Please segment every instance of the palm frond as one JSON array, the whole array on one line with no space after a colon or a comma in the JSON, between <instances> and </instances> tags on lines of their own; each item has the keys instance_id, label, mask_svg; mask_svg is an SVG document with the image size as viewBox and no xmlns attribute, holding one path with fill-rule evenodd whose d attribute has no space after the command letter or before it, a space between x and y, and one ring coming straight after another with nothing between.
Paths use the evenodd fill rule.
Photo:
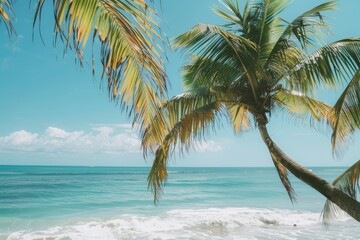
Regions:
<instances>
[{"instance_id":1,"label":"palm frond","mask_svg":"<svg viewBox=\"0 0 360 240\"><path fill-rule=\"evenodd\" d=\"M13 15L14 15L12 5L13 7L14 1L15 0L0 0L0 25L1 27L1 23L4 22L4 24L7 30L9 36L11 36L15 31L12 21Z\"/></svg>"},{"instance_id":2,"label":"palm frond","mask_svg":"<svg viewBox=\"0 0 360 240\"><path fill-rule=\"evenodd\" d=\"M230 87L234 80L238 79L244 74L236 67L237 65L229 61L227 64L223 64L215 62L210 59L204 59L197 56L193 56L192 60L185 65L182 70L183 74L183 82L185 89L191 91L200 88L206 88L213 92L221 92L225 91Z\"/></svg>"},{"instance_id":3,"label":"palm frond","mask_svg":"<svg viewBox=\"0 0 360 240\"><path fill-rule=\"evenodd\" d=\"M169 155L174 154L175 149L179 149L181 152L185 149L187 152L191 147L195 145L195 140L203 138L205 129L211 126L216 127L216 117L219 113L221 107L220 103L215 101L187 113L175 124L168 131L162 142L160 142L155 154L155 158L152 167L148 176L148 187L154 192L154 200L155 204L159 200L160 194L168 177L167 170Z\"/></svg>"},{"instance_id":4,"label":"palm frond","mask_svg":"<svg viewBox=\"0 0 360 240\"><path fill-rule=\"evenodd\" d=\"M156 21L156 12L143 0L136 0L132 1L124 0L119 1L109 0L53 0L55 21L55 39L59 38L65 42L65 49L74 48L78 57L82 62L84 50L89 40L98 37L101 45L100 57L103 68L103 76L107 77L109 94L115 100L119 102L121 106L128 107L140 124L147 125L156 111L158 105L165 96L166 88L166 76L163 66L161 45L162 41ZM34 24L40 19L45 0L38 0L37 8L34 19Z\"/></svg>"},{"instance_id":5,"label":"palm frond","mask_svg":"<svg viewBox=\"0 0 360 240\"><path fill-rule=\"evenodd\" d=\"M176 48L183 47L197 54L200 59L211 59L212 62L218 64L232 65L236 64L241 71L247 76L247 80L255 99L257 96L257 86L258 88L259 71L255 70L257 66L254 57L257 56L257 45L251 41L241 36L229 32L218 26L206 24L198 24L189 31L182 34L175 38L173 41ZM207 71L211 71L212 64L207 64L200 67L208 67Z\"/></svg>"},{"instance_id":6,"label":"palm frond","mask_svg":"<svg viewBox=\"0 0 360 240\"><path fill-rule=\"evenodd\" d=\"M256 42L260 47L259 54L259 58L262 63L266 61L270 52L272 48L274 29L275 31L280 23L280 19L278 15L288 6L288 0L265 0L254 3L257 4L251 8L257 13L259 21L257 24L258 40L257 38Z\"/></svg>"},{"instance_id":7,"label":"palm frond","mask_svg":"<svg viewBox=\"0 0 360 240\"><path fill-rule=\"evenodd\" d=\"M281 109L283 114L287 114L287 116L294 117L302 119L305 119L309 121L311 127L315 126L314 125L315 121L320 123L324 122L328 125L333 125L332 107L322 102L298 92L294 91L280 90L274 95L275 105Z\"/></svg>"},{"instance_id":8,"label":"palm frond","mask_svg":"<svg viewBox=\"0 0 360 240\"><path fill-rule=\"evenodd\" d=\"M279 23L279 19L278 15L288 6L288 0L268 0L253 2L245 5L244 11L243 15L240 9L240 5L238 1L227 0L223 2L224 8L218 8L214 11L220 16L228 21L228 24L223 25L231 31L237 32L242 36L247 38L258 45L260 48L257 57L259 57L261 61L265 61L269 52L271 49L272 44L271 44L275 28Z\"/></svg>"},{"instance_id":9,"label":"palm frond","mask_svg":"<svg viewBox=\"0 0 360 240\"><path fill-rule=\"evenodd\" d=\"M243 132L247 130L251 127L251 122L249 116L249 108L245 105L237 103L233 103L227 102L229 103L225 103L230 121L231 125L232 123L234 133L236 134L240 132Z\"/></svg>"},{"instance_id":10,"label":"palm frond","mask_svg":"<svg viewBox=\"0 0 360 240\"><path fill-rule=\"evenodd\" d=\"M154 117L152 123L148 125L142 133L142 145L144 156L147 156L148 152L153 152L165 138L171 129L188 114L198 109L213 103L216 101L216 97L210 93L209 89L195 89L197 90L190 91L174 97L168 101L165 102Z\"/></svg>"},{"instance_id":11,"label":"palm frond","mask_svg":"<svg viewBox=\"0 0 360 240\"><path fill-rule=\"evenodd\" d=\"M354 38L347 38L349 39L344 39L328 44L303 58L292 69L288 70L286 75L283 78L284 83L288 89L299 91L304 93L308 93L321 86L324 87L333 87L343 83L355 73L360 66L360 39Z\"/></svg>"},{"instance_id":12,"label":"palm frond","mask_svg":"<svg viewBox=\"0 0 360 240\"><path fill-rule=\"evenodd\" d=\"M272 159L279 176L282 183L292 203L293 201L293 204L296 200L296 195L294 190L288 177L288 171L276 158L272 153L271 155Z\"/></svg>"},{"instance_id":13,"label":"palm frond","mask_svg":"<svg viewBox=\"0 0 360 240\"><path fill-rule=\"evenodd\" d=\"M287 49L287 46L283 43L292 39L298 41L303 49L306 49L315 45L313 44L320 41L318 40L322 40L322 32L329 31L328 24L325 20L322 12L336 9L335 1L330 1L319 5L309 10L297 17L291 22L289 23L284 20L285 25L279 25L276 27L284 30L282 31L278 31L280 34L277 39L274 43L271 53L269 55L269 61L271 61L274 56L279 55L283 55L283 51Z\"/></svg>"},{"instance_id":14,"label":"palm frond","mask_svg":"<svg viewBox=\"0 0 360 240\"><path fill-rule=\"evenodd\" d=\"M221 2L225 9L221 8L215 8L214 11L215 13L224 19L228 21L229 22L225 26L230 28L234 28L239 31L242 31L244 18L243 18L238 0L235 1L231 0L225 0Z\"/></svg>"},{"instance_id":15,"label":"palm frond","mask_svg":"<svg viewBox=\"0 0 360 240\"><path fill-rule=\"evenodd\" d=\"M360 161L358 161L338 177L334 180L332 184L351 197L351 198L356 199L357 197L357 193L360 189L359 181L360 177ZM345 214L338 206L331 202L332 201L327 200L324 206L322 213L322 217L325 224L329 224L331 220L343 217Z\"/></svg>"},{"instance_id":16,"label":"palm frond","mask_svg":"<svg viewBox=\"0 0 360 240\"><path fill-rule=\"evenodd\" d=\"M269 80L270 84L275 86L283 76L287 76L289 74L289 70L291 69L303 59L307 56L305 53L295 42L290 39L281 42L283 49L276 54L273 54L270 59L268 56L267 62L268 61L264 67L268 69L268 71L273 77Z\"/></svg>"},{"instance_id":17,"label":"palm frond","mask_svg":"<svg viewBox=\"0 0 360 240\"><path fill-rule=\"evenodd\" d=\"M277 77L284 75L303 58L306 56L306 49L313 47L317 42L322 42L323 36L323 32L329 32L328 25L323 16L322 12L335 9L335 1L331 1L317 6L302 14L296 18L290 23L282 19L272 26L271 32L273 36L274 40L269 43L267 54L263 57L267 59L264 67L270 70Z\"/></svg>"},{"instance_id":18,"label":"palm frond","mask_svg":"<svg viewBox=\"0 0 360 240\"><path fill-rule=\"evenodd\" d=\"M335 122L332 136L332 140L333 150L339 150L338 144L344 142L347 137L352 134L355 130L360 128L360 68L354 75L341 95L334 106L334 110Z\"/></svg>"}]
</instances>

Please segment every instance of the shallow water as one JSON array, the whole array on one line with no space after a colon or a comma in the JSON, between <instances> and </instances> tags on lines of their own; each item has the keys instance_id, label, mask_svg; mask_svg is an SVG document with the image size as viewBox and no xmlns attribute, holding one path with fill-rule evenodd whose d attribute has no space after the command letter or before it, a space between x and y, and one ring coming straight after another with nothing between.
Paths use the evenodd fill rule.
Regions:
<instances>
[{"instance_id":1,"label":"shallow water","mask_svg":"<svg viewBox=\"0 0 360 240\"><path fill-rule=\"evenodd\" d=\"M146 177L149 169L145 168L93 167L40 167L18 166L0 166L0 239L152 239L359 239L360 228L357 222L347 218L335 222L328 228L324 227L320 220L320 213L325 200L322 196L304 184L293 178L292 182L297 194L297 203L292 205L273 168L172 168L165 191L158 206L154 206L151 192L147 191ZM333 179L345 169L343 168L311 168L314 172L329 180Z\"/></svg>"}]
</instances>

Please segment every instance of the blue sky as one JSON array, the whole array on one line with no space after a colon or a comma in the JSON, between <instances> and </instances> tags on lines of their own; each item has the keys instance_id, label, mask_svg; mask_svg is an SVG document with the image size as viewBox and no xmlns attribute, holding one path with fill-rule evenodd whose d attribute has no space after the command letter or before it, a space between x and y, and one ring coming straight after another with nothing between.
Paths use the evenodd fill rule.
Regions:
<instances>
[{"instance_id":1,"label":"blue sky","mask_svg":"<svg viewBox=\"0 0 360 240\"><path fill-rule=\"evenodd\" d=\"M80 68L75 62L73 53L69 52L64 56L61 42L54 49L52 38L52 19L50 2L44 13L41 27L45 45L41 41L37 30L32 41L32 22L34 9L18 0L15 6L17 36L9 40L4 25L0 26L0 164L85 165L145 166L151 164L151 158L146 163L139 148L140 142L136 133L130 127L130 121L115 104L109 101L106 90L100 79L101 69L97 69L97 77L93 78L89 67ZM215 134L211 135L206 143L200 143L198 149L172 162L172 166L271 166L272 164L265 146L262 142L257 131L251 131L240 136L234 136L228 124L224 122L224 127ZM321 133L283 118L279 115L274 117L269 124L269 132L281 148L298 162L307 166L349 166L359 158L358 144L360 135L355 136L355 140L341 159L334 159L331 152L330 133ZM215 0L168 0L163 2L160 14L166 22L163 27L165 33L171 38L185 31L197 23L222 23L212 10L219 3ZM328 41L348 37L360 37L360 29L356 24L360 19L357 12L360 7L360 0L340 0L338 4L338 11L326 13L332 25L333 36L329 36ZM168 96L172 96L182 91L180 68L186 59L180 52L168 52L168 61L166 67L172 87ZM294 0L292 4L283 17L290 20L307 9L323 2ZM323 92L319 93L323 100L333 104L339 92Z\"/></svg>"}]
</instances>

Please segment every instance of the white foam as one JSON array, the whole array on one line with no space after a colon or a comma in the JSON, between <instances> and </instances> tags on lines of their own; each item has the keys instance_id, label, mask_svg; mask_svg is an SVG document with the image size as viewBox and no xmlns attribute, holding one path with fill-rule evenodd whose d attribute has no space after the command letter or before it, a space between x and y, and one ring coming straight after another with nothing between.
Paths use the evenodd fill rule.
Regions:
<instances>
[{"instance_id":1,"label":"white foam","mask_svg":"<svg viewBox=\"0 0 360 240\"><path fill-rule=\"evenodd\" d=\"M293 239L310 237L320 231L322 237L326 232L319 221L320 214L307 212L273 209L241 208L212 208L210 209L199 209L195 210L189 209L175 210L169 211L161 215L151 216L127 215L123 215L116 219L105 221L96 221L84 223L79 223L69 226L60 226L40 231L20 231L12 233L8 236L8 240L22 239L26 240L35 239L67 240L100 239L108 240L117 239L225 239ZM327 235L329 239L336 235Z\"/></svg>"}]
</instances>

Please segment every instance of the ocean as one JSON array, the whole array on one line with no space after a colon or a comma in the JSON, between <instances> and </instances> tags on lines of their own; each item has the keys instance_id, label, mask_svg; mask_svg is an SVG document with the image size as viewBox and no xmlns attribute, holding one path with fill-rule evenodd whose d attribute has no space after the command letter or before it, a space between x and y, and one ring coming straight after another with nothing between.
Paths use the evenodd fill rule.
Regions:
<instances>
[{"instance_id":1,"label":"ocean","mask_svg":"<svg viewBox=\"0 0 360 240\"><path fill-rule=\"evenodd\" d=\"M120 167L70 167L36 166L0 166L0 239L35 239L39 240L126 239L250 239L360 239L360 224L347 217L337 220L327 227L322 224L320 215L325 199L317 192L293 177L291 179L297 195L297 203L291 204L274 168L171 168L165 190L158 205L154 205L152 193L147 190L147 175L150 168ZM330 181L342 172L345 168L315 168L309 168L315 173Z\"/></svg>"}]
</instances>

